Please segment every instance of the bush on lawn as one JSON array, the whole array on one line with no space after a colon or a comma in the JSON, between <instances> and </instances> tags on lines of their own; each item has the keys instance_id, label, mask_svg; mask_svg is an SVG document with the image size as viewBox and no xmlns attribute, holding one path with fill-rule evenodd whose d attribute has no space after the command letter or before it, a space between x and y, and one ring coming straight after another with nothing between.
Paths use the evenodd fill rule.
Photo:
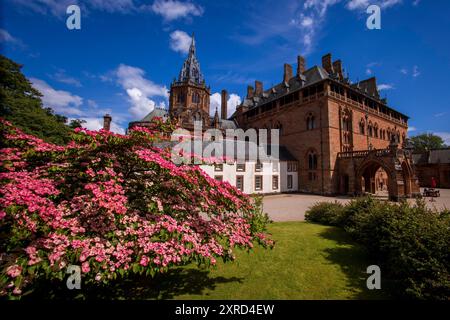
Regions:
<instances>
[{"instance_id":1,"label":"bush on lawn","mask_svg":"<svg viewBox=\"0 0 450 320\"><path fill-rule=\"evenodd\" d=\"M358 242L364 245L369 251L389 277L397 281L399 293L409 297L424 299L441 299L448 300L450 296L450 218L448 211L438 212L427 208L424 202L419 200L413 206L405 202L397 204L378 201L371 198L362 198L353 201L338 211L335 206L317 204L312 209L315 213L317 208L324 208L319 214L310 214L306 216L307 220L329 225L336 225L344 228ZM325 211L328 206L331 210Z\"/></svg>"},{"instance_id":2,"label":"bush on lawn","mask_svg":"<svg viewBox=\"0 0 450 320\"><path fill-rule=\"evenodd\" d=\"M341 225L344 213L344 208L342 204L336 201L337 202L319 202L315 204L306 211L305 216L305 220L313 221L322 224L336 226Z\"/></svg>"},{"instance_id":3,"label":"bush on lawn","mask_svg":"<svg viewBox=\"0 0 450 320\"><path fill-rule=\"evenodd\" d=\"M32 290L35 282L61 280L65 278L68 265L81 265L83 286L99 283L108 284L111 280L137 274L153 275L175 266L196 262L202 265L214 264L219 257L225 261L234 259L233 250L236 246L250 250L255 242L269 247L273 244L265 232L266 219L251 199L229 184L212 179L196 166L176 165L172 162L170 151L154 147L154 142L163 138L162 132L170 132L174 126L157 119L153 128L137 128L125 136L103 131L75 130L72 141L67 146L57 146L25 133L0 118L1 151L0 156L0 296L19 297Z\"/></svg>"}]
</instances>

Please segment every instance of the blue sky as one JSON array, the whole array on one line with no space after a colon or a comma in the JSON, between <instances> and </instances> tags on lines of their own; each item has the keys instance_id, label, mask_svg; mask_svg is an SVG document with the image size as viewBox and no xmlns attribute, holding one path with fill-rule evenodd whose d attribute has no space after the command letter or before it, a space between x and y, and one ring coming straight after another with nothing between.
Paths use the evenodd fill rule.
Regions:
<instances>
[{"instance_id":1,"label":"blue sky","mask_svg":"<svg viewBox=\"0 0 450 320\"><path fill-rule=\"evenodd\" d=\"M227 0L221 1L191 0L119 0L115 1L99 0L84 1L68 0L3 0L1 6L0 42L3 54L24 65L23 72L44 95L44 104L71 118L84 118L87 126L93 129L99 128L104 113L109 112L113 115L114 130L121 132L129 122L140 118L155 106L167 107L167 91L173 78L177 76L184 60L192 32L195 32L198 59L212 94L212 113L218 104L220 90L226 88L230 94L230 104L235 106L245 94L247 85L261 79L266 89L282 80L284 62L295 65L297 54L305 55L308 67L320 64L322 55L331 52L334 59L340 59L353 82L376 75L382 96L387 96L390 106L410 116L410 135L426 132L439 133L450 145L450 40L450 2L445 0L271 0ZM66 7L71 4L79 4L81 11L81 30L68 30L66 26ZM381 6L381 30L369 30L366 26L366 9L371 3Z\"/></svg>"}]
</instances>

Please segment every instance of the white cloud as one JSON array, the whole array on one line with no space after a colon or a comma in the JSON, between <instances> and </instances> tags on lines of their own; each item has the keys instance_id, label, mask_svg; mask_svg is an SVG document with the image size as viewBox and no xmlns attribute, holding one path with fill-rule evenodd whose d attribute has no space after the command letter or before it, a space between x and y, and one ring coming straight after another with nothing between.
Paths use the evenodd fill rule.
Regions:
<instances>
[{"instance_id":1,"label":"white cloud","mask_svg":"<svg viewBox=\"0 0 450 320\"><path fill-rule=\"evenodd\" d=\"M445 144L448 146L450 146L450 132L434 132L434 134L439 136L443 139Z\"/></svg>"},{"instance_id":2,"label":"white cloud","mask_svg":"<svg viewBox=\"0 0 450 320\"><path fill-rule=\"evenodd\" d=\"M408 73L408 70L406 68L402 68L400 71L400 73L404 74L405 75L409 74Z\"/></svg>"},{"instance_id":3,"label":"white cloud","mask_svg":"<svg viewBox=\"0 0 450 320\"><path fill-rule=\"evenodd\" d=\"M379 91L385 90L389 90L394 89L394 86L391 84L379 84L381 85L377 85L379 86L377 87Z\"/></svg>"},{"instance_id":4,"label":"white cloud","mask_svg":"<svg viewBox=\"0 0 450 320\"><path fill-rule=\"evenodd\" d=\"M369 0L352 0L348 2L346 6L348 10L366 9L370 4Z\"/></svg>"},{"instance_id":5,"label":"white cloud","mask_svg":"<svg viewBox=\"0 0 450 320\"><path fill-rule=\"evenodd\" d=\"M383 9L389 8L402 3L402 0L380 0L376 1L362 0L351 0L347 2L346 7L349 10L365 10L371 5L377 5L381 7Z\"/></svg>"},{"instance_id":6,"label":"white cloud","mask_svg":"<svg viewBox=\"0 0 450 320\"><path fill-rule=\"evenodd\" d=\"M179 30L175 30L177 31L173 31L170 35L170 45L171 49L175 51L175 52L186 53L189 51L190 45L192 41L192 39L186 32Z\"/></svg>"},{"instance_id":7,"label":"white cloud","mask_svg":"<svg viewBox=\"0 0 450 320\"><path fill-rule=\"evenodd\" d=\"M227 115L228 119L236 110L236 107L241 104L241 100L240 96L234 93L233 93L229 95L227 102ZM215 93L211 95L210 100L210 115L214 117L216 109L217 109L220 118L221 110L221 93Z\"/></svg>"},{"instance_id":8,"label":"white cloud","mask_svg":"<svg viewBox=\"0 0 450 320\"><path fill-rule=\"evenodd\" d=\"M65 70L64 69L60 69L53 74L49 76L54 80L59 82L62 83L75 86L76 87L80 87L82 86L80 81L77 79L67 75Z\"/></svg>"},{"instance_id":9,"label":"white cloud","mask_svg":"<svg viewBox=\"0 0 450 320\"><path fill-rule=\"evenodd\" d=\"M36 0L32 1L28 0L12 0L15 4L20 5L41 14L50 14L62 19L66 19L66 10L69 5L75 4L80 5L82 13L89 14L89 10L95 10L104 11L110 13L128 13L146 9L145 5L139 6L135 4L135 0L91 0L87 1L67 0Z\"/></svg>"},{"instance_id":10,"label":"white cloud","mask_svg":"<svg viewBox=\"0 0 450 320\"><path fill-rule=\"evenodd\" d=\"M34 78L30 78L30 80L34 88L35 88L43 94L42 100L45 107L49 107L53 109L56 113L60 114L69 115L81 115L84 113L78 108L83 104L83 100L80 96L74 95L67 91L60 90L56 90L49 85L45 81L38 79Z\"/></svg>"},{"instance_id":11,"label":"white cloud","mask_svg":"<svg viewBox=\"0 0 450 320\"><path fill-rule=\"evenodd\" d=\"M98 108L98 104L93 100L92 99L88 99L87 101L87 105L91 108L95 108L94 109Z\"/></svg>"},{"instance_id":12,"label":"white cloud","mask_svg":"<svg viewBox=\"0 0 450 320\"><path fill-rule=\"evenodd\" d=\"M434 113L434 117L441 117L447 114L449 112L443 112L435 114Z\"/></svg>"},{"instance_id":13,"label":"white cloud","mask_svg":"<svg viewBox=\"0 0 450 320\"><path fill-rule=\"evenodd\" d=\"M170 21L175 20L181 18L187 18L191 16L201 16L205 10L202 7L191 2L185 2L174 0L156 0L150 8L157 14L161 15L166 21Z\"/></svg>"},{"instance_id":14,"label":"white cloud","mask_svg":"<svg viewBox=\"0 0 450 320\"><path fill-rule=\"evenodd\" d=\"M412 132L417 131L417 128L413 126L409 126L407 130L408 132Z\"/></svg>"},{"instance_id":15,"label":"white cloud","mask_svg":"<svg viewBox=\"0 0 450 320\"><path fill-rule=\"evenodd\" d=\"M419 70L417 65L414 65L412 73L412 76L415 78L419 76L421 74Z\"/></svg>"},{"instance_id":16,"label":"white cloud","mask_svg":"<svg viewBox=\"0 0 450 320\"><path fill-rule=\"evenodd\" d=\"M134 3L133 0L113 0L115 1L107 0L89 0L89 4L92 8L111 13L115 12L126 13L137 9L137 8Z\"/></svg>"},{"instance_id":17,"label":"white cloud","mask_svg":"<svg viewBox=\"0 0 450 320\"><path fill-rule=\"evenodd\" d=\"M69 5L78 3L77 1L67 0L38 0L34 1L26 0L14 0L12 1L18 5L23 6L36 12L42 14L50 14L62 18L66 16L66 10Z\"/></svg>"},{"instance_id":18,"label":"white cloud","mask_svg":"<svg viewBox=\"0 0 450 320\"><path fill-rule=\"evenodd\" d=\"M157 106L163 108L165 107L165 101L160 101L158 105L152 98L155 97L160 97L167 101L168 95L167 87L158 85L151 81L145 78L145 72L139 68L121 64L115 71L116 81L127 93L131 106L129 110L132 115L137 118L141 118L153 110Z\"/></svg>"},{"instance_id":19,"label":"white cloud","mask_svg":"<svg viewBox=\"0 0 450 320\"><path fill-rule=\"evenodd\" d=\"M93 118L80 118L80 120L84 120L86 122L82 124L82 128L83 127L89 130L99 130L103 128L103 118L97 118L91 117ZM121 134L125 134L125 130L118 124L113 120L111 123L110 131ZM70 118L69 121L71 120Z\"/></svg>"},{"instance_id":20,"label":"white cloud","mask_svg":"<svg viewBox=\"0 0 450 320\"><path fill-rule=\"evenodd\" d=\"M12 36L9 32L4 29L0 29L0 42L15 44L21 44L21 41L18 39Z\"/></svg>"}]
</instances>

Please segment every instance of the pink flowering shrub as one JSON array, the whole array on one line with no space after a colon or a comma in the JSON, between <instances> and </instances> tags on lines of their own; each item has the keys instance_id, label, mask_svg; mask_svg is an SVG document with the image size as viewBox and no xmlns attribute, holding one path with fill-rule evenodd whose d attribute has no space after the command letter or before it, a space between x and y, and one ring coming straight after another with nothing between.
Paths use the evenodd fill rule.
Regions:
<instances>
[{"instance_id":1,"label":"pink flowering shrub","mask_svg":"<svg viewBox=\"0 0 450 320\"><path fill-rule=\"evenodd\" d=\"M0 159L0 296L20 296L32 289L37 280L65 280L67 265L81 266L83 284L104 283L133 274L153 275L174 266L195 262L208 265L215 264L217 259L232 260L234 247L250 249L256 243L271 247L273 243L265 232L266 220L252 199L227 183L214 180L196 166L175 165L170 160L170 151L154 148L154 142L164 138L162 132L171 130L170 123L156 122L154 128L138 128L125 136L103 131L76 130L71 142L64 147L46 143L36 137L25 134L6 121L0 120L0 127L2 139Z\"/></svg>"}]
</instances>

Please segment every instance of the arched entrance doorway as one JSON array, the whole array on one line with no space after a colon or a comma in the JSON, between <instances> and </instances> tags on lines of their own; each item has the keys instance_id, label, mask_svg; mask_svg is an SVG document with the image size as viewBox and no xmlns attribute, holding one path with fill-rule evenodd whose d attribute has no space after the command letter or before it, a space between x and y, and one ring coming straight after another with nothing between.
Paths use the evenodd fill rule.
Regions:
<instances>
[{"instance_id":1,"label":"arched entrance doorway","mask_svg":"<svg viewBox=\"0 0 450 320\"><path fill-rule=\"evenodd\" d=\"M386 166L382 162L374 160L370 160L365 162L361 165L357 171L356 179L355 184L356 194L370 194L391 199L396 197L397 193L393 185L395 182L395 175L393 175L391 170Z\"/></svg>"}]
</instances>

